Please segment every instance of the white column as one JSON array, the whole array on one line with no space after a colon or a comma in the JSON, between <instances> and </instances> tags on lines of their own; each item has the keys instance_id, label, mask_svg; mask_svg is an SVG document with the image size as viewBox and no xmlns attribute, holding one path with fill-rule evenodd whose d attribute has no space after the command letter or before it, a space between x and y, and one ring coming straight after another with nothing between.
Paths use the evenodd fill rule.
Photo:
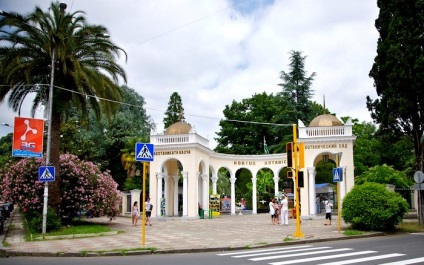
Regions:
<instances>
[{"instance_id":1,"label":"white column","mask_svg":"<svg viewBox=\"0 0 424 265\"><path fill-rule=\"evenodd\" d=\"M177 176L173 176L174 182L174 205L174 216L178 216L179 211L178 206L178 193L179 191L178 186L179 176L177 173Z\"/></svg>"},{"instance_id":2,"label":"white column","mask_svg":"<svg viewBox=\"0 0 424 265\"><path fill-rule=\"evenodd\" d=\"M122 197L121 206L122 204L121 211L121 216L125 216L127 207L128 205L127 193L121 192L121 199Z\"/></svg>"},{"instance_id":3,"label":"white column","mask_svg":"<svg viewBox=\"0 0 424 265\"><path fill-rule=\"evenodd\" d=\"M207 174L202 174L202 179L203 183L202 190L202 197L203 195L202 202L202 206L204 210L209 210L208 186L209 175Z\"/></svg>"},{"instance_id":4,"label":"white column","mask_svg":"<svg viewBox=\"0 0 424 265\"><path fill-rule=\"evenodd\" d=\"M231 184L231 215L235 215L235 199L236 201L235 194L235 181L236 183L235 173L231 172L231 176L230 180Z\"/></svg>"},{"instance_id":5,"label":"white column","mask_svg":"<svg viewBox=\"0 0 424 265\"><path fill-rule=\"evenodd\" d=\"M252 198L252 214L257 214L257 179L255 175L252 179L252 193L253 191Z\"/></svg>"},{"instance_id":6,"label":"white column","mask_svg":"<svg viewBox=\"0 0 424 265\"><path fill-rule=\"evenodd\" d=\"M212 179L212 192L213 194L217 194L217 182L218 178L216 173L213 173L213 175L211 179Z\"/></svg>"},{"instance_id":7,"label":"white column","mask_svg":"<svg viewBox=\"0 0 424 265\"><path fill-rule=\"evenodd\" d=\"M340 203L342 203L343 199L346 194L346 179L345 181L346 175L346 166L344 166L342 167L343 173L343 180L344 181L340 182L340 195L341 195L340 199ZM342 206L341 204L340 207Z\"/></svg>"},{"instance_id":8,"label":"white column","mask_svg":"<svg viewBox=\"0 0 424 265\"><path fill-rule=\"evenodd\" d=\"M278 196L279 187L278 186L279 178L277 173L276 175L274 171L274 179L273 177L274 182L275 196Z\"/></svg>"},{"instance_id":9,"label":"white column","mask_svg":"<svg viewBox=\"0 0 424 265\"><path fill-rule=\"evenodd\" d=\"M182 172L183 178L183 214L181 215L186 216L188 215L188 173L189 172L186 171Z\"/></svg>"},{"instance_id":10,"label":"white column","mask_svg":"<svg viewBox=\"0 0 424 265\"><path fill-rule=\"evenodd\" d=\"M308 174L309 192L308 197L309 195L309 214L311 215L316 214L316 198L315 179L315 173L316 175L315 168L313 167L309 167L307 168Z\"/></svg>"},{"instance_id":11,"label":"white column","mask_svg":"<svg viewBox=\"0 0 424 265\"><path fill-rule=\"evenodd\" d=\"M165 207L165 216L167 216L169 212L168 205L169 207L169 201L168 194L169 196L168 185L168 181L169 177L168 175L164 175L164 191Z\"/></svg>"},{"instance_id":12,"label":"white column","mask_svg":"<svg viewBox=\"0 0 424 265\"><path fill-rule=\"evenodd\" d=\"M156 216L160 216L160 204L162 196L162 187L163 173L156 173L157 181L157 196L156 205L154 205L154 209L152 210L156 210Z\"/></svg>"},{"instance_id":13,"label":"white column","mask_svg":"<svg viewBox=\"0 0 424 265\"><path fill-rule=\"evenodd\" d=\"M202 182L201 180L202 176L201 172L196 172L196 186L195 184L196 189L195 196L196 200L196 204L198 203L202 204L202 208L203 206L203 201L201 197L200 196L201 191L200 193L201 186L200 188L200 186Z\"/></svg>"}]
</instances>

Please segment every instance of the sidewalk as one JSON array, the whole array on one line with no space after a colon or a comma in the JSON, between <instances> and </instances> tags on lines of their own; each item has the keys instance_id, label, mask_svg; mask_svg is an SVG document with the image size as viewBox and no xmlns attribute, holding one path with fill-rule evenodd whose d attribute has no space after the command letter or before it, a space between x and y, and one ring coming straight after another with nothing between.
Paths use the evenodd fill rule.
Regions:
<instances>
[{"instance_id":1,"label":"sidewalk","mask_svg":"<svg viewBox=\"0 0 424 265\"><path fill-rule=\"evenodd\" d=\"M260 247L323 241L345 239L350 238L343 235L343 231L347 226L342 222L340 234L338 230L337 215L333 215L333 221L331 226L324 225L324 215L303 218L301 224L301 232L305 235L301 238L293 238L296 228L295 219L289 219L289 226L271 225L270 214L242 215L223 215L219 218L207 219L185 219L172 217L152 219L152 226L146 226L145 245L142 245L142 230L139 221L139 226L132 226L130 217L118 217L111 222L106 218L89 219L94 222L106 224L114 231L120 231L111 235L83 238L78 238L36 241L25 242L21 215L15 212L11 218L9 228L5 227L6 235L4 239L7 245L0 248L0 256L20 256L24 255L39 256L88 256L111 255L136 255L156 253L197 252Z\"/></svg>"}]
</instances>

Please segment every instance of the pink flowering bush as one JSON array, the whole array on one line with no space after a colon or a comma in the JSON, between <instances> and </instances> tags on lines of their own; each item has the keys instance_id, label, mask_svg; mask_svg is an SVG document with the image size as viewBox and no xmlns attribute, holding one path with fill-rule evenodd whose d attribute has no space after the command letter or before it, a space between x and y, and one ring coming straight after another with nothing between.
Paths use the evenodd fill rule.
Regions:
<instances>
[{"instance_id":1,"label":"pink flowering bush","mask_svg":"<svg viewBox=\"0 0 424 265\"><path fill-rule=\"evenodd\" d=\"M60 216L62 220L69 220L76 216L80 210L90 211L95 216L108 216L112 218L118 214L121 198L117 186L109 172L101 172L99 168L91 162L80 160L77 156L69 154L60 155L60 172L61 180L60 187L62 194L62 199L60 209ZM1 196L6 200L12 201L18 205L23 211L36 211L42 214L43 203L44 183L38 181L38 168L44 165L44 159L32 159L23 159L14 164L9 163L0 170L0 188L2 192Z\"/></svg>"},{"instance_id":2,"label":"pink flowering bush","mask_svg":"<svg viewBox=\"0 0 424 265\"><path fill-rule=\"evenodd\" d=\"M107 172L98 175L97 179L95 180L97 189L94 190L93 202L94 206L92 212L94 216L108 216L112 218L119 214L119 208L121 200L121 195L117 188L118 184L114 181L109 172Z\"/></svg>"},{"instance_id":3,"label":"pink flowering bush","mask_svg":"<svg viewBox=\"0 0 424 265\"><path fill-rule=\"evenodd\" d=\"M38 211L42 212L43 206L43 201L44 183L38 181L38 168L43 161L39 159L23 159L14 164L9 161L0 171L2 198L6 201L11 201L19 205L24 212L29 211Z\"/></svg>"}]
</instances>

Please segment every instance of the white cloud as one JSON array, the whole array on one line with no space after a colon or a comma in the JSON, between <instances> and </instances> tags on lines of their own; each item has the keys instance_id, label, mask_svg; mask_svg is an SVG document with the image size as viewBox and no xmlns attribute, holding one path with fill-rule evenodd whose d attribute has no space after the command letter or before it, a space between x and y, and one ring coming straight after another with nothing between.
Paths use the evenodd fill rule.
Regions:
<instances>
[{"instance_id":1,"label":"white cloud","mask_svg":"<svg viewBox=\"0 0 424 265\"><path fill-rule=\"evenodd\" d=\"M372 79L368 77L376 52L378 34L373 24L378 15L378 9L374 1L323 0L283 0L269 1L258 9L242 15L232 7L230 1L222 0L207 1L183 0L124 0L118 1L106 0L74 1L65 1L68 5L67 11L83 10L89 22L106 26L110 30L111 39L128 52L128 63L121 60L127 72L129 86L137 91L145 98L147 110L157 124L159 130L163 130L162 120L171 94L176 91L181 95L187 121L196 127L199 134L209 138L211 148L215 147L215 132L219 131L219 120L226 105L261 92L274 93L281 90L278 86L280 71L288 71L289 55L290 50L300 50L307 56L306 67L308 74L317 73L313 86L315 93L314 100L321 104L325 95L327 107L338 116L351 116L360 120L371 121L365 102L366 96L376 97ZM26 13L33 10L35 2L43 8L49 7L50 0L27 1L23 0L0 1L3 10ZM0 106L1 115L0 122L13 123L13 113L7 114L7 104L3 102ZM199 116L214 117L218 119L203 118Z\"/></svg>"}]
</instances>

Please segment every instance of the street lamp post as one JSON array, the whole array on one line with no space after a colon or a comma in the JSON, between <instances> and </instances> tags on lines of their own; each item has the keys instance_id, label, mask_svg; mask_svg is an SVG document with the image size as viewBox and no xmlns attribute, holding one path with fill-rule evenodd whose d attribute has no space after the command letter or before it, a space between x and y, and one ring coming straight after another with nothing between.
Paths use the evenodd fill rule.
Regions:
<instances>
[{"instance_id":1,"label":"street lamp post","mask_svg":"<svg viewBox=\"0 0 424 265\"><path fill-rule=\"evenodd\" d=\"M56 52L56 48L53 44L52 52L51 69L51 74L49 94L48 103L48 128L47 139L46 162L46 166L49 166L50 162L51 150L51 138L52 118L53 100L54 78L55 70ZM42 234L46 234L47 219L48 197L48 182L46 181L44 185L44 192L43 211L42 230ZM59 8L60 6L61 13L63 13L67 6L65 3L60 3Z\"/></svg>"},{"instance_id":2,"label":"street lamp post","mask_svg":"<svg viewBox=\"0 0 424 265\"><path fill-rule=\"evenodd\" d=\"M51 72L51 76L49 93L48 106L48 126L47 139L46 162L46 166L50 165L51 147L51 136L52 118L53 98L54 76L56 50L54 46L52 51ZM44 185L44 193L43 198L44 196L43 205L43 212L42 217L43 215L42 226L42 234L46 233L47 220L48 192L48 182L46 181Z\"/></svg>"},{"instance_id":3,"label":"street lamp post","mask_svg":"<svg viewBox=\"0 0 424 265\"><path fill-rule=\"evenodd\" d=\"M15 128L7 123L0 123L4 126L13 128Z\"/></svg>"}]
</instances>

